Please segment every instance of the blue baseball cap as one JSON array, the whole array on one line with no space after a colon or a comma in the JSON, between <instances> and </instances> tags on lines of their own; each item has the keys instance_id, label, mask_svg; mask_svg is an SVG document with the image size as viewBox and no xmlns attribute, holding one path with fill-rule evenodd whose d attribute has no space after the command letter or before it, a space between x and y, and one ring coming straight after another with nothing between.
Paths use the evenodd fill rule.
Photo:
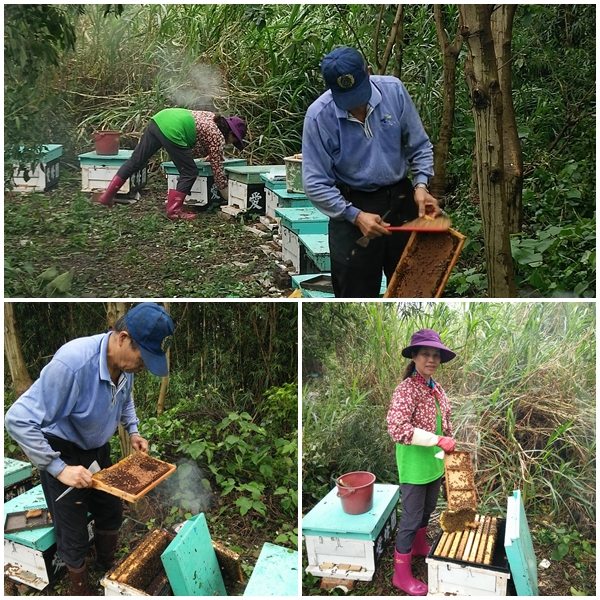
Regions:
<instances>
[{"instance_id":1,"label":"blue baseball cap","mask_svg":"<svg viewBox=\"0 0 600 600\"><path fill-rule=\"evenodd\" d=\"M155 303L149 302L139 304L126 313L125 320L129 333L139 346L144 364L151 373L158 376L167 376L169 372L166 356L167 351L173 339L174 327L171 317L164 308Z\"/></svg>"},{"instance_id":2,"label":"blue baseball cap","mask_svg":"<svg viewBox=\"0 0 600 600\"><path fill-rule=\"evenodd\" d=\"M344 46L335 49L323 58L321 66L321 71L327 87L331 90L334 102L341 110L351 110L366 104L371 96L371 85L366 63L363 57L357 50Z\"/></svg>"}]
</instances>

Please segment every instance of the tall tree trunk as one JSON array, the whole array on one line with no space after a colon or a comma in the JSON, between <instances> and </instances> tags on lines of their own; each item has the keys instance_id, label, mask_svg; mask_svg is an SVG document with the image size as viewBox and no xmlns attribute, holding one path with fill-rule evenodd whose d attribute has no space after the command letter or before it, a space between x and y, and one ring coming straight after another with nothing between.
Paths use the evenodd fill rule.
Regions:
<instances>
[{"instance_id":1,"label":"tall tree trunk","mask_svg":"<svg viewBox=\"0 0 600 600\"><path fill-rule=\"evenodd\" d=\"M108 302L107 311L107 323L109 328L114 327L118 319L125 315L127 311L126 304L122 302ZM129 456L133 451L128 434L119 422L118 429L118 434L122 457Z\"/></svg>"},{"instance_id":2,"label":"tall tree trunk","mask_svg":"<svg viewBox=\"0 0 600 600\"><path fill-rule=\"evenodd\" d=\"M32 383L22 352L22 348L15 320L13 303L8 302L4 302L4 351L8 364L15 392L17 398L30 388Z\"/></svg>"},{"instance_id":3,"label":"tall tree trunk","mask_svg":"<svg viewBox=\"0 0 600 600\"><path fill-rule=\"evenodd\" d=\"M504 184L508 209L508 217L510 233L520 233L523 224L522 201L523 173L523 159L512 95L512 37L514 17L518 4L499 4L492 13L491 26L495 47L500 88L502 93L503 113L503 146L504 168Z\"/></svg>"},{"instance_id":4,"label":"tall tree trunk","mask_svg":"<svg viewBox=\"0 0 600 600\"><path fill-rule=\"evenodd\" d=\"M157 406L157 415L159 416L163 413L167 389L168 389L169 375L162 377L161 384ZM168 314L170 312L170 302L164 302L164 307ZM166 353L167 364L169 367L170 359L170 349L168 349Z\"/></svg>"},{"instance_id":5,"label":"tall tree trunk","mask_svg":"<svg viewBox=\"0 0 600 600\"><path fill-rule=\"evenodd\" d=\"M511 254L507 205L505 200L502 111L503 106L491 27L491 16L495 5L478 5L460 4L459 8L462 20L461 33L469 49L469 55L465 68L467 83L470 91L476 134L476 149L477 171L480 205L485 242L489 297L514 297L516 293L513 260Z\"/></svg>"},{"instance_id":6,"label":"tall tree trunk","mask_svg":"<svg viewBox=\"0 0 600 600\"><path fill-rule=\"evenodd\" d=\"M442 199L446 192L447 184L447 164L450 144L452 136L455 106L456 84L456 69L457 61L462 45L462 41L458 29L453 43L448 42L444 25L442 9L443 5L434 4L434 15L438 39L443 57L443 73L444 77L442 117L439 136L434 148L434 176L430 183L431 194L438 199Z\"/></svg>"}]
</instances>

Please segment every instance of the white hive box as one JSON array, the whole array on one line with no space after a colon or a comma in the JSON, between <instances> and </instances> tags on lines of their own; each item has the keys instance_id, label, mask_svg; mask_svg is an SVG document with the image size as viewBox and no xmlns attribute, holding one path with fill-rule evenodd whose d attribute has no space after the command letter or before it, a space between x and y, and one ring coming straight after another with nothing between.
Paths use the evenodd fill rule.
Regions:
<instances>
[{"instance_id":1,"label":"white hive box","mask_svg":"<svg viewBox=\"0 0 600 600\"><path fill-rule=\"evenodd\" d=\"M15 173L13 179L13 191L24 193L40 191L46 191L58 184L60 173L60 158L62 155L63 146L59 144L49 144L42 147L43 153L38 163L32 172L29 164L28 174L28 180L24 179L24 171L17 171L18 167L17 163L14 164Z\"/></svg>"},{"instance_id":2,"label":"white hive box","mask_svg":"<svg viewBox=\"0 0 600 600\"><path fill-rule=\"evenodd\" d=\"M223 200L215 183L211 166L209 162L196 159L195 162L198 169L198 175L190 193L186 198L184 202L185 206L206 207L212 204L220 204ZM168 190L176 189L179 179L179 171L173 162L164 162L162 167L167 176ZM243 166L247 164L246 159L224 159L224 166Z\"/></svg>"},{"instance_id":3,"label":"white hive box","mask_svg":"<svg viewBox=\"0 0 600 600\"><path fill-rule=\"evenodd\" d=\"M107 189L112 179L117 173L120 167L131 157L133 150L120 149L117 155L100 155L93 151L78 156L82 172L82 192L99 192ZM147 166L145 165L141 170L133 174L121 187L115 201L128 203L122 199L123 195L137 194L145 185L147 181Z\"/></svg>"},{"instance_id":4,"label":"white hive box","mask_svg":"<svg viewBox=\"0 0 600 600\"><path fill-rule=\"evenodd\" d=\"M337 487L330 491L302 520L302 531L305 542L308 562L306 572L315 576L366 581L372 580L379 561L388 543L394 539L397 521L396 509L399 497L399 485L374 484L372 509L366 513L355 515L346 514L342 509L341 500L337 496Z\"/></svg>"}]
</instances>

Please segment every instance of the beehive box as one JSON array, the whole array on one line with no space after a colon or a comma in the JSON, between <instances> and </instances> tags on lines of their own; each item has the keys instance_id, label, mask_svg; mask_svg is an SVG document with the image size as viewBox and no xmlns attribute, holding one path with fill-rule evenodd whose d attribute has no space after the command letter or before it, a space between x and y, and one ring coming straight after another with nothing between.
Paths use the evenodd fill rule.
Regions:
<instances>
[{"instance_id":1,"label":"beehive box","mask_svg":"<svg viewBox=\"0 0 600 600\"><path fill-rule=\"evenodd\" d=\"M296 154L292 156L284 158L284 161L286 169L286 187L289 192L303 193L302 172L302 154Z\"/></svg>"},{"instance_id":2,"label":"beehive box","mask_svg":"<svg viewBox=\"0 0 600 600\"><path fill-rule=\"evenodd\" d=\"M133 150L120 149L117 155L108 156L98 154L94 151L82 154L78 157L82 172L82 192L100 192L106 190L111 181L118 171L121 166L131 157ZM117 198L120 195L134 195L144 187L147 181L147 166L144 166L141 170L133 174L121 187L115 200L117 202L122 202L125 200Z\"/></svg>"},{"instance_id":3,"label":"beehive box","mask_svg":"<svg viewBox=\"0 0 600 600\"><path fill-rule=\"evenodd\" d=\"M38 590L42 590L49 584L51 576L62 563L56 552L56 538L54 532L54 528L50 526L45 528L4 534L4 573L12 580L29 586ZM5 503L4 508L4 514L33 509L48 509L41 485L39 485Z\"/></svg>"},{"instance_id":4,"label":"beehive box","mask_svg":"<svg viewBox=\"0 0 600 600\"><path fill-rule=\"evenodd\" d=\"M296 274L291 276L292 288L296 289L300 289L304 298L334 298L333 288L330 283L330 273L321 273L319 274ZM386 281L385 276L382 279L379 297L383 297L386 289ZM325 282L324 278L329 278L329 282ZM313 286L313 279L318 284ZM328 285L322 285L326 283Z\"/></svg>"},{"instance_id":5,"label":"beehive box","mask_svg":"<svg viewBox=\"0 0 600 600\"><path fill-rule=\"evenodd\" d=\"M4 570L5 576L14 581L25 584L38 590L43 590L64 565L56 550L56 538L53 526L21 531L4 534ZM47 509L47 504L40 484L4 503L4 514L35 509ZM91 515L88 515L88 536L91 541L93 534Z\"/></svg>"},{"instance_id":6,"label":"beehive box","mask_svg":"<svg viewBox=\"0 0 600 600\"><path fill-rule=\"evenodd\" d=\"M63 152L63 146L60 144L48 144L43 146L42 151L43 153L32 172L30 164L28 170L28 179L25 181L25 174L23 170L18 170L18 163L13 164L14 171L13 180L13 191L17 192L26 193L38 191L46 191L57 185L60 177L60 158Z\"/></svg>"},{"instance_id":7,"label":"beehive box","mask_svg":"<svg viewBox=\"0 0 600 600\"><path fill-rule=\"evenodd\" d=\"M277 189L273 191L277 198L278 206L282 208L297 208L314 207L314 206L304 193L289 192L285 189Z\"/></svg>"},{"instance_id":8,"label":"beehive box","mask_svg":"<svg viewBox=\"0 0 600 600\"><path fill-rule=\"evenodd\" d=\"M272 189L265 187L265 216L279 223L279 219L275 216L275 211L279 206L278 197Z\"/></svg>"},{"instance_id":9,"label":"beehive box","mask_svg":"<svg viewBox=\"0 0 600 600\"><path fill-rule=\"evenodd\" d=\"M6 502L32 488L32 464L4 457L4 501Z\"/></svg>"},{"instance_id":10,"label":"beehive box","mask_svg":"<svg viewBox=\"0 0 600 600\"><path fill-rule=\"evenodd\" d=\"M92 487L122 498L130 502L135 502L168 477L176 470L176 466L154 458L143 452L135 452L107 469L102 470L92 476Z\"/></svg>"},{"instance_id":11,"label":"beehive box","mask_svg":"<svg viewBox=\"0 0 600 600\"><path fill-rule=\"evenodd\" d=\"M413 232L403 253L385 293L384 298L433 298L441 297L453 268L459 256L466 239L463 235L456 231L450 229L443 233L431 233Z\"/></svg>"},{"instance_id":12,"label":"beehive box","mask_svg":"<svg viewBox=\"0 0 600 600\"><path fill-rule=\"evenodd\" d=\"M505 531L505 521L497 518L497 538L490 565L484 565L459 559L454 559L438 556L440 545L448 544L448 534L439 533L426 559L428 567L428 595L456 595L479 596L506 596L510 571L509 565L502 542ZM470 539L472 552L474 544L473 536L469 533L466 539ZM460 544L460 538L455 536L455 540Z\"/></svg>"},{"instance_id":13,"label":"beehive box","mask_svg":"<svg viewBox=\"0 0 600 600\"><path fill-rule=\"evenodd\" d=\"M286 187L286 182L285 165L276 165L271 167L271 171L261 173L260 177L264 184L266 189L271 191L280 190L284 190Z\"/></svg>"},{"instance_id":14,"label":"beehive box","mask_svg":"<svg viewBox=\"0 0 600 600\"><path fill-rule=\"evenodd\" d=\"M280 227L283 260L292 262L297 273L300 273L300 247L299 234L325 234L328 230L328 217L313 207L304 207L302 208L280 208L276 209L275 214L281 220Z\"/></svg>"},{"instance_id":15,"label":"beehive box","mask_svg":"<svg viewBox=\"0 0 600 600\"><path fill-rule=\"evenodd\" d=\"M235 215L241 212L248 212L261 215L265 215L266 203L265 184L260 174L268 174L275 165L266 165L264 166L241 166L227 167L226 171L229 178L228 192L229 194L228 205L220 210L224 212Z\"/></svg>"},{"instance_id":16,"label":"beehive box","mask_svg":"<svg viewBox=\"0 0 600 600\"><path fill-rule=\"evenodd\" d=\"M327 234L299 234L300 252L300 274L322 273L329 272L331 268L329 242Z\"/></svg>"},{"instance_id":17,"label":"beehive box","mask_svg":"<svg viewBox=\"0 0 600 600\"><path fill-rule=\"evenodd\" d=\"M324 273L320 274L306 274L302 275L298 274L291 276L292 288L296 289L300 289L304 298L334 298L333 289L331 283L331 277L329 273Z\"/></svg>"},{"instance_id":18,"label":"beehive box","mask_svg":"<svg viewBox=\"0 0 600 600\"><path fill-rule=\"evenodd\" d=\"M215 183L211 166L209 162L196 159L195 163L198 168L198 175L190 193L184 201L184 205L205 208L214 204L220 204L223 200ZM179 179L179 172L174 163L171 161L165 162L161 165L167 176L168 190L176 189ZM224 159L224 166L243 166L247 164L246 159Z\"/></svg>"},{"instance_id":19,"label":"beehive box","mask_svg":"<svg viewBox=\"0 0 600 600\"><path fill-rule=\"evenodd\" d=\"M105 596L135 596L170 595L165 593L168 583L168 579L161 560L161 555L175 536L162 529L150 531L134 550L115 565L100 582L105 589Z\"/></svg>"},{"instance_id":20,"label":"beehive box","mask_svg":"<svg viewBox=\"0 0 600 600\"><path fill-rule=\"evenodd\" d=\"M368 581L372 580L373 576L386 547L394 538L397 521L396 507L399 499L399 485L374 484L372 509L360 515L349 515L342 510L341 501L337 496L337 487L330 491L302 520L302 531L305 542L308 562L306 572L315 576Z\"/></svg>"}]
</instances>

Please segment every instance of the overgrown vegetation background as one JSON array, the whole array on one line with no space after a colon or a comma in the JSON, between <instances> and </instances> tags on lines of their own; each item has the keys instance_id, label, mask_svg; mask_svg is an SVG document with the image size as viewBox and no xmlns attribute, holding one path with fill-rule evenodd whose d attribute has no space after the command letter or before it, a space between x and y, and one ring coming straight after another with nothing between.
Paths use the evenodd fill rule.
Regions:
<instances>
[{"instance_id":1,"label":"overgrown vegetation background","mask_svg":"<svg viewBox=\"0 0 600 600\"><path fill-rule=\"evenodd\" d=\"M400 382L407 362L400 350L409 344L412 333L424 327L437 330L445 344L457 353L456 359L441 366L435 378L447 392L453 409L452 420L455 439L473 454L479 513L506 517L507 498L515 489L521 491L538 559L547 558L558 564L554 572L580 590L595 591L596 471L596 370L595 305L590 303L442 303L332 303L303 305L303 512L310 510L334 485L335 477L360 469L373 472L380 483L398 483L394 445L387 433L386 416L393 390ZM440 497L438 511L445 509L445 501ZM568 573L569 566L574 566L579 574Z\"/></svg>"},{"instance_id":2,"label":"overgrown vegetation background","mask_svg":"<svg viewBox=\"0 0 600 600\"><path fill-rule=\"evenodd\" d=\"M338 43L359 47L375 66L374 41L381 5L204 5L10 5L5 6L5 164L10 165L18 144L38 145L50 142L65 144L65 165L77 166L76 154L91 149L91 133L97 129L119 129L134 146L152 114L165 107L176 105L242 115L250 125L250 143L245 155L254 164L281 163L284 157L300 151L303 117L308 106L324 89L319 68L321 58ZM520 294L595 296L595 87L596 5L522 5L517 9L513 39L513 95L525 165L523 232L512 237ZM474 129L463 73L465 50L459 56L457 101L448 170L446 205L457 229L469 237L461 259L450 280L446 295L476 297L485 295L486 279L477 193L472 180ZM435 143L440 127L443 85L442 60L430 5L405 5L402 47L402 76ZM23 247L19 256L7 247L9 290L12 281L16 297L28 270ZM8 231L27 231L27 216L19 213L7 220ZM396 11L393 5L383 7L382 36L387 35ZM456 24L456 5L447 5L449 22ZM31 30L42 32L32 40Z\"/></svg>"},{"instance_id":3,"label":"overgrown vegetation background","mask_svg":"<svg viewBox=\"0 0 600 600\"><path fill-rule=\"evenodd\" d=\"M157 401L162 380L146 371L135 377L134 397L142 435L149 441L151 455L169 462L183 464L182 487L173 490L164 501L163 510L147 516L149 528L168 525L206 510L212 535L229 543L243 554L266 540L296 549L297 543L298 402L297 397L297 305L286 303L169 303L176 330L170 352L170 379L164 413L157 415ZM61 344L77 337L96 334L107 330L106 304L102 303L14 303L14 309L25 360L34 381ZM5 409L15 400L8 368L5 363ZM5 456L24 457L5 431ZM121 459L118 437L113 436L113 462Z\"/></svg>"}]
</instances>

